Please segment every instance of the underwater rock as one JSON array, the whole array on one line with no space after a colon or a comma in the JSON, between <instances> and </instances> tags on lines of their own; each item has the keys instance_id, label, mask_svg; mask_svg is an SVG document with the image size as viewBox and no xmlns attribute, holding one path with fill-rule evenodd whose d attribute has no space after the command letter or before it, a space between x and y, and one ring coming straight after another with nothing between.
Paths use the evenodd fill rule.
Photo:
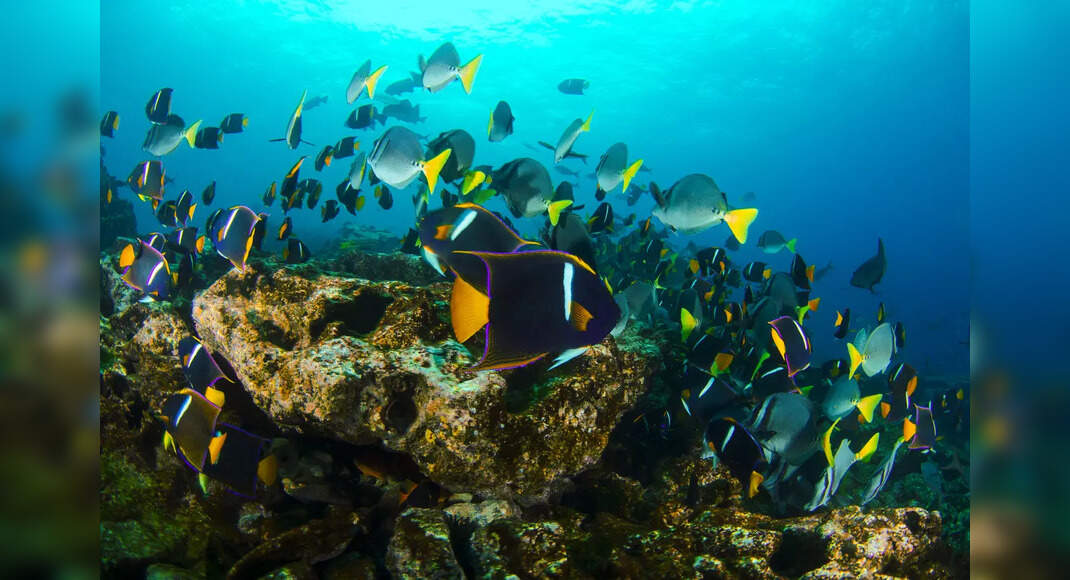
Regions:
<instances>
[{"instance_id":1,"label":"underwater rock","mask_svg":"<svg viewBox=\"0 0 1070 580\"><path fill-rule=\"evenodd\" d=\"M531 500L548 497L557 478L578 473L597 462L614 426L647 387L648 382L660 367L660 352L654 343L629 332L591 348L587 355L550 374L539 364L505 373L465 371L476 361L471 352L452 339L448 318L448 287L445 283L423 288L402 283L320 276L310 279L286 268L270 272L253 269L229 272L193 301L193 316L198 333L210 350L225 356L257 404L282 426L358 444L382 443L388 450L409 454L426 476L452 491Z\"/></svg>"},{"instance_id":2,"label":"underwater rock","mask_svg":"<svg viewBox=\"0 0 1070 580\"><path fill-rule=\"evenodd\" d=\"M146 571L145 580L197 580L203 576L179 567L165 564L152 564Z\"/></svg>"},{"instance_id":3,"label":"underwater rock","mask_svg":"<svg viewBox=\"0 0 1070 580\"><path fill-rule=\"evenodd\" d=\"M322 519L316 519L263 541L234 564L226 576L231 579L256 578L263 574L274 573L273 577L318 578L315 574L304 576L280 576L280 567L303 573L309 566L328 561L342 554L361 528L359 515L343 510L332 510Z\"/></svg>"},{"instance_id":4,"label":"underwater rock","mask_svg":"<svg viewBox=\"0 0 1070 580\"><path fill-rule=\"evenodd\" d=\"M443 512L434 509L410 508L401 514L395 524L394 533L387 548L386 561L387 567L394 578L461 578L465 576L454 554L450 539L450 530Z\"/></svg>"},{"instance_id":5,"label":"underwater rock","mask_svg":"<svg viewBox=\"0 0 1070 580\"><path fill-rule=\"evenodd\" d=\"M487 500L477 503L456 503L445 508L445 513L457 521L476 527L481 527L500 519L520 517L520 511L513 503L506 500Z\"/></svg>"},{"instance_id":6,"label":"underwater rock","mask_svg":"<svg viewBox=\"0 0 1070 580\"><path fill-rule=\"evenodd\" d=\"M569 557L567 546L568 538L565 527L556 521L526 522L515 519L505 519L496 521L475 531L471 536L470 543L479 576L493 578L519 577L523 578L572 577L577 574Z\"/></svg>"},{"instance_id":7,"label":"underwater rock","mask_svg":"<svg viewBox=\"0 0 1070 580\"><path fill-rule=\"evenodd\" d=\"M100 263L100 312L102 316L109 317L122 312L138 302L140 298L140 293L123 282L120 274L112 267L111 262L103 259Z\"/></svg>"},{"instance_id":8,"label":"underwater rock","mask_svg":"<svg viewBox=\"0 0 1070 580\"><path fill-rule=\"evenodd\" d=\"M318 258L318 265L328 272L375 281L400 281L412 285L422 286L446 280L437 272L420 256L396 252L376 253L347 248Z\"/></svg>"}]
</instances>

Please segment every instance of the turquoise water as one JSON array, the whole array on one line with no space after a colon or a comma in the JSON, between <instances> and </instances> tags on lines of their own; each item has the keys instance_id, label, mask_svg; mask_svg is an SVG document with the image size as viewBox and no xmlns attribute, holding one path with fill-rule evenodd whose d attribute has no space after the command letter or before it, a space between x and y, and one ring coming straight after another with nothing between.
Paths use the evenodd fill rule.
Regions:
<instances>
[{"instance_id":1,"label":"turquoise water","mask_svg":"<svg viewBox=\"0 0 1070 580\"><path fill-rule=\"evenodd\" d=\"M799 251L810 264L835 266L814 292L825 302L810 324L829 328L838 308L850 306L856 317L872 317L880 300L886 303L891 320L905 322L913 364L923 373L963 376L967 368L967 340L968 26L965 3L811 2L540 3L538 8L497 2L275 3L177 3L107 2L101 12L101 104L123 115L117 138L105 141L109 171L121 178L147 154L138 149L149 124L142 114L145 102L159 87L174 87L173 110L186 120L216 123L230 112L245 112L251 121L244 134L230 135L218 152L181 148L163 159L175 193L188 186L196 195L212 178L218 181L216 206L244 203L258 210L266 184L281 177L299 155L315 156L321 146L357 134L366 152L383 128L353 132L341 124L352 109L344 103L344 90L354 70L366 59L389 66L379 90L416 69L416 60L449 39L464 61L485 54L472 94L466 96L457 82L438 94L408 93L428 121L411 127L425 136L460 127L477 136L476 164L497 164L527 155L551 165L550 151L525 148L539 140L554 142L570 120L594 112L591 131L574 148L593 157L587 166L568 161L586 176L608 145L621 140L654 171L638 177L666 187L689 172L709 173L735 204L743 192L755 191L760 212L750 239L770 228L799 239ZM294 213L295 229L314 251L348 221L385 227L400 234L413 222L412 185L387 212L371 203L355 218L346 214L320 228L319 209ZM847 285L852 269L874 253L878 236L885 240L890 266L876 296ZM316 144L292 151L267 139L280 137L303 90L330 100L304 115L304 139ZM504 98L516 116L515 133L500 144L484 140L488 112ZM302 174L323 180L325 201L349 168L347 158L317 174L308 165ZM590 80L586 96L561 95L556 83L571 76ZM722 245L729 231L720 227L676 242ZM653 204L648 197L629 209L616 197L617 214L645 216ZM584 177L576 199L593 209L594 181ZM758 256L752 242L732 259L744 264ZM140 203L138 217L143 230L156 222ZM786 270L791 256L782 254L769 259L775 269ZM517 227L530 235L539 225L531 219ZM276 228L282 215L276 204L269 223ZM822 332L816 350L834 348ZM270 236L264 248L278 250Z\"/></svg>"}]
</instances>

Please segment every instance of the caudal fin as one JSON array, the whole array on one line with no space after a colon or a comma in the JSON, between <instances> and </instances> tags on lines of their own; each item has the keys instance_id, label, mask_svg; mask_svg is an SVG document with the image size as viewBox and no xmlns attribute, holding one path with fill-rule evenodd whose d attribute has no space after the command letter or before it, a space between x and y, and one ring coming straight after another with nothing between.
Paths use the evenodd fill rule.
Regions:
<instances>
[{"instance_id":1,"label":"caudal fin","mask_svg":"<svg viewBox=\"0 0 1070 580\"><path fill-rule=\"evenodd\" d=\"M388 67L388 65L383 65L369 75L365 81L365 85L368 91L369 99L374 99L374 95L377 84L382 74Z\"/></svg>"},{"instance_id":2,"label":"caudal fin","mask_svg":"<svg viewBox=\"0 0 1070 580\"><path fill-rule=\"evenodd\" d=\"M641 159L635 162L625 170L622 176L623 187L622 191L627 192L631 180L637 173L643 164L643 160Z\"/></svg>"},{"instance_id":3,"label":"caudal fin","mask_svg":"<svg viewBox=\"0 0 1070 580\"><path fill-rule=\"evenodd\" d=\"M681 308L680 315L682 330L682 341L685 343L697 324L696 318L685 308Z\"/></svg>"},{"instance_id":4,"label":"caudal fin","mask_svg":"<svg viewBox=\"0 0 1070 580\"><path fill-rule=\"evenodd\" d=\"M586 132L590 131L590 123L593 116L593 109L592 111L587 118L581 127L580 130Z\"/></svg>"},{"instance_id":5,"label":"caudal fin","mask_svg":"<svg viewBox=\"0 0 1070 580\"><path fill-rule=\"evenodd\" d=\"M195 142L196 134L202 122L200 119L188 127L184 133L184 137L190 147L193 148L195 147Z\"/></svg>"},{"instance_id":6,"label":"caudal fin","mask_svg":"<svg viewBox=\"0 0 1070 580\"><path fill-rule=\"evenodd\" d=\"M856 405L866 422L872 422L874 411L879 403L881 402L882 397L881 393L865 397L858 401Z\"/></svg>"},{"instance_id":7,"label":"caudal fin","mask_svg":"<svg viewBox=\"0 0 1070 580\"><path fill-rule=\"evenodd\" d=\"M470 94L472 89L472 85L481 63L483 56L481 53L466 64L460 69L459 74L461 82L466 94Z\"/></svg>"},{"instance_id":8,"label":"caudal fin","mask_svg":"<svg viewBox=\"0 0 1070 580\"><path fill-rule=\"evenodd\" d=\"M556 226L560 218L561 212L568 207L573 204L573 200L558 200L560 201L551 202L548 206L547 210L548 212L548 216L552 226Z\"/></svg>"},{"instance_id":9,"label":"caudal fin","mask_svg":"<svg viewBox=\"0 0 1070 580\"><path fill-rule=\"evenodd\" d=\"M862 361L862 357L859 351L852 343L848 343L847 346L850 361L850 365L848 378L853 377Z\"/></svg>"},{"instance_id":10,"label":"caudal fin","mask_svg":"<svg viewBox=\"0 0 1070 580\"><path fill-rule=\"evenodd\" d=\"M757 208L749 208L747 209L738 209L730 211L725 215L724 221L727 223L736 239L742 244L746 243L749 227L758 214Z\"/></svg>"},{"instance_id":11,"label":"caudal fin","mask_svg":"<svg viewBox=\"0 0 1070 580\"><path fill-rule=\"evenodd\" d=\"M792 239L788 241L785 245L792 253L796 253L796 246L797 238L792 238Z\"/></svg>"},{"instance_id":12,"label":"caudal fin","mask_svg":"<svg viewBox=\"0 0 1070 580\"><path fill-rule=\"evenodd\" d=\"M860 451L855 454L856 461L868 462L868 461L876 451L879 439L879 433L874 433L872 437L867 442Z\"/></svg>"},{"instance_id":13,"label":"caudal fin","mask_svg":"<svg viewBox=\"0 0 1070 580\"><path fill-rule=\"evenodd\" d=\"M452 149L446 149L430 160L424 162L422 166L422 170L427 180L429 192L433 192L436 183L440 172L451 153Z\"/></svg>"}]
</instances>

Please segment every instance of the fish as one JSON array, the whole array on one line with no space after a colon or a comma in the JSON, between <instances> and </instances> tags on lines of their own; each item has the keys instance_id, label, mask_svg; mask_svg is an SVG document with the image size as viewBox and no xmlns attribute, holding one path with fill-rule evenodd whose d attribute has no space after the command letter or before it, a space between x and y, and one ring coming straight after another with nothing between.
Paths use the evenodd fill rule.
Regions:
<instances>
[{"instance_id":1,"label":"fish","mask_svg":"<svg viewBox=\"0 0 1070 580\"><path fill-rule=\"evenodd\" d=\"M213 181L208 184L202 192L201 198L202 202L205 206L211 205L214 200L216 191L216 181Z\"/></svg>"},{"instance_id":2,"label":"fish","mask_svg":"<svg viewBox=\"0 0 1070 580\"><path fill-rule=\"evenodd\" d=\"M222 406L225 399L224 393L214 386L221 380L233 383L223 372L208 350L196 337L188 336L179 341L178 350L182 365L183 372L191 388L200 394L204 395L210 400L215 402L218 406Z\"/></svg>"},{"instance_id":3,"label":"fish","mask_svg":"<svg viewBox=\"0 0 1070 580\"><path fill-rule=\"evenodd\" d=\"M890 395L890 402L881 403L881 416L890 421L897 421L908 414L911 402L911 397L916 390L918 382L917 372L909 364L900 363L888 374L888 388Z\"/></svg>"},{"instance_id":4,"label":"fish","mask_svg":"<svg viewBox=\"0 0 1070 580\"><path fill-rule=\"evenodd\" d=\"M419 232L414 228L410 228L402 239L400 245L400 249L404 254L416 255L420 253L420 247Z\"/></svg>"},{"instance_id":5,"label":"fish","mask_svg":"<svg viewBox=\"0 0 1070 580\"><path fill-rule=\"evenodd\" d=\"M515 118L512 114L510 106L506 101L503 100L498 102L495 108L490 114L487 132L489 142L500 142L513 133L513 126Z\"/></svg>"},{"instance_id":6,"label":"fish","mask_svg":"<svg viewBox=\"0 0 1070 580\"><path fill-rule=\"evenodd\" d=\"M551 146L547 143L540 141L540 144L554 151L554 160L555 164L559 163L568 156L580 157L586 164L586 156L572 153L572 148L581 133L590 131L590 123L593 116L593 110L585 120L577 118L570 123L563 132L555 146Z\"/></svg>"},{"instance_id":7,"label":"fish","mask_svg":"<svg viewBox=\"0 0 1070 580\"><path fill-rule=\"evenodd\" d=\"M851 313L850 308L846 308L842 314L837 310L835 324L835 330L834 334L835 338L844 339L849 329Z\"/></svg>"},{"instance_id":8,"label":"fish","mask_svg":"<svg viewBox=\"0 0 1070 580\"><path fill-rule=\"evenodd\" d=\"M799 372L809 367L812 353L812 347L809 339L800 323L790 316L784 316L769 322L771 335L774 345L785 363L789 376L793 376Z\"/></svg>"},{"instance_id":9,"label":"fish","mask_svg":"<svg viewBox=\"0 0 1070 580\"><path fill-rule=\"evenodd\" d=\"M797 239L786 240L782 234L775 230L768 230L760 236L757 244L759 249L768 254L775 254L786 248L794 254L795 250Z\"/></svg>"},{"instance_id":10,"label":"fish","mask_svg":"<svg viewBox=\"0 0 1070 580\"><path fill-rule=\"evenodd\" d=\"M305 104L305 110L311 110L328 101L328 95L321 95L307 100Z\"/></svg>"},{"instance_id":11,"label":"fish","mask_svg":"<svg viewBox=\"0 0 1070 580\"><path fill-rule=\"evenodd\" d=\"M589 83L587 80L576 78L569 79L565 79L558 84L558 90L562 93L570 95L584 95L583 91L589 87Z\"/></svg>"},{"instance_id":12,"label":"fish","mask_svg":"<svg viewBox=\"0 0 1070 580\"><path fill-rule=\"evenodd\" d=\"M213 432L209 448L208 460L203 464L202 475L223 484L239 495L250 498L255 496L260 481L269 486L275 481L278 461L269 451L269 440L226 423L219 423Z\"/></svg>"},{"instance_id":13,"label":"fish","mask_svg":"<svg viewBox=\"0 0 1070 580\"><path fill-rule=\"evenodd\" d=\"M296 108L290 118L283 138L269 139L269 142L285 142L291 150L295 150L301 142L311 145L313 145L301 139L302 123L302 113L305 99L307 96L307 90L305 90Z\"/></svg>"},{"instance_id":14,"label":"fish","mask_svg":"<svg viewBox=\"0 0 1070 580\"><path fill-rule=\"evenodd\" d=\"M890 324L884 323L877 327L865 337L864 347L860 349L850 342L847 346L850 362L850 371L849 376L853 377L859 365L868 377L882 373L887 368L894 350L894 338Z\"/></svg>"},{"instance_id":15,"label":"fish","mask_svg":"<svg viewBox=\"0 0 1070 580\"><path fill-rule=\"evenodd\" d=\"M867 423L872 421L874 412L883 397L880 393L863 397L862 396L857 382L845 375L831 384L822 403L822 410L829 419L836 420L845 416L857 408L860 413Z\"/></svg>"},{"instance_id":16,"label":"fish","mask_svg":"<svg viewBox=\"0 0 1070 580\"><path fill-rule=\"evenodd\" d=\"M868 483L859 505L865 505L877 497L890 478L892 472L896 454L904 441L900 438L896 442L891 451L881 464L877 471L872 477Z\"/></svg>"},{"instance_id":17,"label":"fish","mask_svg":"<svg viewBox=\"0 0 1070 580\"><path fill-rule=\"evenodd\" d=\"M873 287L880 282L886 270L887 262L886 263L885 251L882 239L878 237L878 247L876 255L868 259L855 270L851 277L850 284L855 287L867 289L871 292L874 292Z\"/></svg>"},{"instance_id":18,"label":"fish","mask_svg":"<svg viewBox=\"0 0 1070 580\"><path fill-rule=\"evenodd\" d=\"M285 262L290 264L303 263L309 259L310 253L307 247L302 241L295 237L291 237L287 239L287 244L283 249L282 255Z\"/></svg>"},{"instance_id":19,"label":"fish","mask_svg":"<svg viewBox=\"0 0 1070 580\"><path fill-rule=\"evenodd\" d=\"M473 203L468 202L429 212L419 227L419 239L425 260L437 271L444 276L449 271L468 280L468 284L478 288L484 288L486 268L480 260L469 254L473 251L511 253L525 246L537 246L538 244L523 239L496 215L483 207Z\"/></svg>"},{"instance_id":20,"label":"fish","mask_svg":"<svg viewBox=\"0 0 1070 580\"><path fill-rule=\"evenodd\" d=\"M746 280L754 282L760 282L772 275L771 271L767 269L766 263L757 261L748 264L743 271L743 276ZM734 235L731 239L735 240Z\"/></svg>"},{"instance_id":21,"label":"fish","mask_svg":"<svg viewBox=\"0 0 1070 580\"><path fill-rule=\"evenodd\" d=\"M223 133L228 134L241 133L248 124L248 119L243 113L233 113L226 116L221 122L219 128Z\"/></svg>"},{"instance_id":22,"label":"fish","mask_svg":"<svg viewBox=\"0 0 1070 580\"><path fill-rule=\"evenodd\" d=\"M935 446L937 438L935 421L932 412L931 402L927 407L914 403L915 419L912 423L909 419L904 419L903 437L908 443L908 448L912 450L928 450Z\"/></svg>"},{"instance_id":23,"label":"fish","mask_svg":"<svg viewBox=\"0 0 1070 580\"><path fill-rule=\"evenodd\" d=\"M273 203L276 197L276 193L277 183L273 181L268 187L262 197L262 200L265 206L270 207Z\"/></svg>"},{"instance_id":24,"label":"fish","mask_svg":"<svg viewBox=\"0 0 1070 580\"><path fill-rule=\"evenodd\" d=\"M833 268L833 264L830 260L825 266L816 270L813 277L815 281L821 280L824 276L828 274Z\"/></svg>"},{"instance_id":25,"label":"fish","mask_svg":"<svg viewBox=\"0 0 1070 580\"><path fill-rule=\"evenodd\" d=\"M410 73L410 78L397 81L387 86L385 93L389 95L398 95L410 92L421 86L421 75L418 73Z\"/></svg>"},{"instance_id":26,"label":"fish","mask_svg":"<svg viewBox=\"0 0 1070 580\"><path fill-rule=\"evenodd\" d=\"M475 140L468 132L459 129L444 132L429 142L425 154L425 158L433 158L448 149L452 152L445 161L439 174L439 178L447 182L454 182L464 177L472 163L475 153Z\"/></svg>"},{"instance_id":27,"label":"fish","mask_svg":"<svg viewBox=\"0 0 1070 580\"><path fill-rule=\"evenodd\" d=\"M555 165L554 170L562 174L572 176L577 178L581 177L580 176L579 172L568 168L567 166Z\"/></svg>"},{"instance_id":28,"label":"fish","mask_svg":"<svg viewBox=\"0 0 1070 580\"><path fill-rule=\"evenodd\" d=\"M605 192L611 192L618 184L622 184L622 192L627 191L631 180L639 170L644 162L641 158L629 165L627 161L627 146L623 143L619 142L614 144L602 155L595 171L598 189Z\"/></svg>"},{"instance_id":29,"label":"fish","mask_svg":"<svg viewBox=\"0 0 1070 580\"><path fill-rule=\"evenodd\" d=\"M230 261L234 267L244 271L247 259L253 243L253 235L255 226L261 219L259 215L246 206L238 205L230 208L220 215L209 228L209 236L217 252L222 256Z\"/></svg>"},{"instance_id":30,"label":"fish","mask_svg":"<svg viewBox=\"0 0 1070 580\"><path fill-rule=\"evenodd\" d=\"M760 406L754 410L750 430L762 445L766 449L780 456L788 463L798 464L807 459L817 445L818 437L815 422L813 405L805 396L795 393L776 393L767 397Z\"/></svg>"},{"instance_id":31,"label":"fish","mask_svg":"<svg viewBox=\"0 0 1070 580\"><path fill-rule=\"evenodd\" d=\"M193 203L193 196L187 188L180 195L176 202L175 211L176 222L184 227L193 217L197 204Z\"/></svg>"},{"instance_id":32,"label":"fish","mask_svg":"<svg viewBox=\"0 0 1070 580\"><path fill-rule=\"evenodd\" d=\"M594 245L593 241L589 235L586 222L579 216L574 213L567 213L561 216L557 224L550 229L549 248L575 255L593 268L597 270Z\"/></svg>"},{"instance_id":33,"label":"fish","mask_svg":"<svg viewBox=\"0 0 1070 580\"><path fill-rule=\"evenodd\" d=\"M194 137L193 146L198 149L218 149L223 140L224 133L217 127L199 127ZM199 125L199 121L196 125Z\"/></svg>"},{"instance_id":34,"label":"fish","mask_svg":"<svg viewBox=\"0 0 1070 580\"><path fill-rule=\"evenodd\" d=\"M307 194L307 209L314 209L322 192L322 183L318 180L312 178L308 178L301 181L298 187Z\"/></svg>"},{"instance_id":35,"label":"fish","mask_svg":"<svg viewBox=\"0 0 1070 580\"><path fill-rule=\"evenodd\" d=\"M426 117L420 117L420 109L419 105L413 105L411 101L407 100L402 101L385 106L382 111L380 117L380 122L384 124L386 119L390 118L409 123L420 123L426 121Z\"/></svg>"},{"instance_id":36,"label":"fish","mask_svg":"<svg viewBox=\"0 0 1070 580\"><path fill-rule=\"evenodd\" d=\"M325 167L329 167L333 159L334 149L332 145L327 145L317 155L314 161L314 167L316 171L320 171Z\"/></svg>"},{"instance_id":37,"label":"fish","mask_svg":"<svg viewBox=\"0 0 1070 580\"><path fill-rule=\"evenodd\" d=\"M146 116L151 123L162 124L167 123L170 116L171 104L171 100L173 89L169 88L162 88L155 93L149 100L146 105Z\"/></svg>"},{"instance_id":38,"label":"fish","mask_svg":"<svg viewBox=\"0 0 1070 580\"><path fill-rule=\"evenodd\" d=\"M197 237L198 228L191 226L177 229L167 239L167 246L177 251L184 253L193 253L198 254L203 251L205 236Z\"/></svg>"},{"instance_id":39,"label":"fish","mask_svg":"<svg viewBox=\"0 0 1070 580\"><path fill-rule=\"evenodd\" d=\"M155 215L160 224L169 227L179 227L180 224L178 219L177 208L177 202L174 200L169 200L158 205Z\"/></svg>"},{"instance_id":40,"label":"fish","mask_svg":"<svg viewBox=\"0 0 1070 580\"><path fill-rule=\"evenodd\" d=\"M259 219L253 228L251 247L262 251L262 244L263 240L266 236L268 224L268 214L261 212L257 214Z\"/></svg>"},{"instance_id":41,"label":"fish","mask_svg":"<svg viewBox=\"0 0 1070 580\"><path fill-rule=\"evenodd\" d=\"M766 397L778 393L799 392L792 376L788 374L787 368L778 364L773 359L766 359L757 366L749 387L755 395Z\"/></svg>"},{"instance_id":42,"label":"fish","mask_svg":"<svg viewBox=\"0 0 1070 580\"><path fill-rule=\"evenodd\" d=\"M353 215L364 206L364 197L359 195L359 190L352 187L350 179L347 176L336 188L336 193L338 200L347 211Z\"/></svg>"},{"instance_id":43,"label":"fish","mask_svg":"<svg viewBox=\"0 0 1070 580\"><path fill-rule=\"evenodd\" d=\"M359 143L355 137L346 137L337 142L337 143L334 147L333 156L336 160L354 155L357 148L359 148Z\"/></svg>"},{"instance_id":44,"label":"fish","mask_svg":"<svg viewBox=\"0 0 1070 580\"><path fill-rule=\"evenodd\" d=\"M478 55L461 67L458 52L451 42L446 42L436 49L426 61L420 56L421 86L433 94L442 90L456 79L460 79L465 93L470 95L474 81L484 55Z\"/></svg>"},{"instance_id":45,"label":"fish","mask_svg":"<svg viewBox=\"0 0 1070 580\"><path fill-rule=\"evenodd\" d=\"M876 319L878 324L883 323L886 317L885 306L883 302L880 302L878 306Z\"/></svg>"},{"instance_id":46,"label":"fish","mask_svg":"<svg viewBox=\"0 0 1070 580\"><path fill-rule=\"evenodd\" d=\"M389 210L393 207L393 197L391 192L387 186L383 185L378 185L374 191L374 195L382 209Z\"/></svg>"},{"instance_id":47,"label":"fish","mask_svg":"<svg viewBox=\"0 0 1070 580\"><path fill-rule=\"evenodd\" d=\"M902 322L897 322L894 327L895 345L897 351L902 349L905 345L905 329Z\"/></svg>"},{"instance_id":48,"label":"fish","mask_svg":"<svg viewBox=\"0 0 1070 580\"><path fill-rule=\"evenodd\" d=\"M793 257L790 269L792 280L797 287L806 290L810 290L814 277L814 266L808 266L800 254L795 253Z\"/></svg>"},{"instance_id":49,"label":"fish","mask_svg":"<svg viewBox=\"0 0 1070 580\"><path fill-rule=\"evenodd\" d=\"M100 135L111 138L114 137L114 132L119 128L119 114L115 111L107 111L100 122Z\"/></svg>"},{"instance_id":50,"label":"fish","mask_svg":"<svg viewBox=\"0 0 1070 580\"><path fill-rule=\"evenodd\" d=\"M542 164L531 158L520 158L509 162L493 172L491 182L498 192L504 197L511 214L515 217L533 217L547 212L552 225L556 225L562 211L572 203L570 200L552 201L553 192L551 180L548 172Z\"/></svg>"},{"instance_id":51,"label":"fish","mask_svg":"<svg viewBox=\"0 0 1070 580\"><path fill-rule=\"evenodd\" d=\"M142 145L142 149L156 156L163 156L171 153L185 140L191 148L195 147L195 141L199 123L195 123L187 129L182 118L177 115L170 115L160 124L152 124Z\"/></svg>"},{"instance_id":52,"label":"fish","mask_svg":"<svg viewBox=\"0 0 1070 580\"><path fill-rule=\"evenodd\" d=\"M617 324L621 312L606 286L593 269L575 256L551 250L534 250L514 253L465 252L482 260L485 268L484 293L460 276L455 279L450 304L452 326L458 341L464 342L481 329L485 331L484 352L480 361L468 370L499 370L531 364L552 352L560 352L551 369L584 353L589 346L601 342Z\"/></svg>"},{"instance_id":53,"label":"fish","mask_svg":"<svg viewBox=\"0 0 1070 580\"><path fill-rule=\"evenodd\" d=\"M302 202L305 191L299 187L299 171L306 157L302 156L295 163L288 172L284 178L279 189L279 194L283 201L283 205L284 213L288 213L289 209L299 208Z\"/></svg>"},{"instance_id":54,"label":"fish","mask_svg":"<svg viewBox=\"0 0 1070 580\"><path fill-rule=\"evenodd\" d=\"M813 511L827 504L835 494L848 470L858 461L868 459L875 449L880 433L875 434L863 447L857 454L850 449L848 438L842 439L835 454L832 453L830 441L832 432L835 426L835 422L828 430L824 437L824 447L828 465L824 475L815 488L814 496L804 507L809 511Z\"/></svg>"},{"instance_id":55,"label":"fish","mask_svg":"<svg viewBox=\"0 0 1070 580\"><path fill-rule=\"evenodd\" d=\"M321 209L321 213L322 223L325 223L337 216L340 212L338 201L332 199L326 201L324 206Z\"/></svg>"},{"instance_id":56,"label":"fish","mask_svg":"<svg viewBox=\"0 0 1070 580\"><path fill-rule=\"evenodd\" d=\"M388 67L388 65L384 65L371 72L371 60L369 59L362 64L353 75L346 91L346 98L347 104L352 104L362 93L366 91L369 99L374 99L375 90L379 80L382 75Z\"/></svg>"},{"instance_id":57,"label":"fish","mask_svg":"<svg viewBox=\"0 0 1070 580\"><path fill-rule=\"evenodd\" d=\"M282 223L279 228L277 236L277 240L281 241L287 239L292 233L292 218L287 216Z\"/></svg>"},{"instance_id":58,"label":"fish","mask_svg":"<svg viewBox=\"0 0 1070 580\"><path fill-rule=\"evenodd\" d=\"M613 215L612 205L608 202L602 202L596 209L592 216L588 219L587 223L589 232L593 234L604 231L612 231Z\"/></svg>"},{"instance_id":59,"label":"fish","mask_svg":"<svg viewBox=\"0 0 1070 580\"><path fill-rule=\"evenodd\" d=\"M747 429L730 416L711 420L706 428L704 438L706 445L742 484L746 490L746 496L751 499L756 495L764 478L761 471L766 463L761 445Z\"/></svg>"},{"instance_id":60,"label":"fish","mask_svg":"<svg viewBox=\"0 0 1070 580\"><path fill-rule=\"evenodd\" d=\"M356 156L350 166L348 176L348 187L355 190L359 190L363 183L367 165L366 156L363 152L360 155Z\"/></svg>"},{"instance_id":61,"label":"fish","mask_svg":"<svg viewBox=\"0 0 1070 580\"><path fill-rule=\"evenodd\" d=\"M418 135L407 128L396 126L387 130L375 143L372 151L368 158L368 163L377 178L395 188L405 188L422 173L427 181L429 193L433 193L439 174L451 153L451 149L445 149L433 158L425 159Z\"/></svg>"},{"instance_id":62,"label":"fish","mask_svg":"<svg viewBox=\"0 0 1070 580\"><path fill-rule=\"evenodd\" d=\"M373 104L367 104L359 107L351 112L344 123L345 126L354 129L362 129L374 127L376 120L382 119L382 115L377 113Z\"/></svg>"},{"instance_id":63,"label":"fish","mask_svg":"<svg viewBox=\"0 0 1070 580\"><path fill-rule=\"evenodd\" d=\"M652 215L671 228L686 234L696 233L725 222L740 243L746 243L748 229L758 214L758 210L753 208L739 209L729 209L724 193L720 191L713 179L703 174L695 173L680 179L663 195L655 186L651 188L658 206L653 210Z\"/></svg>"},{"instance_id":64,"label":"fish","mask_svg":"<svg viewBox=\"0 0 1070 580\"><path fill-rule=\"evenodd\" d=\"M165 446L169 443L192 468L198 471L203 471L205 462L209 459L209 448L212 442L221 408L202 394L190 388L185 388L165 399L160 413L165 421Z\"/></svg>"},{"instance_id":65,"label":"fish","mask_svg":"<svg viewBox=\"0 0 1070 580\"><path fill-rule=\"evenodd\" d=\"M159 300L168 300L172 278L171 271L166 259L160 251L143 241L139 241L135 244L128 244L121 250L118 264L123 282L130 287L143 293L152 299Z\"/></svg>"}]
</instances>

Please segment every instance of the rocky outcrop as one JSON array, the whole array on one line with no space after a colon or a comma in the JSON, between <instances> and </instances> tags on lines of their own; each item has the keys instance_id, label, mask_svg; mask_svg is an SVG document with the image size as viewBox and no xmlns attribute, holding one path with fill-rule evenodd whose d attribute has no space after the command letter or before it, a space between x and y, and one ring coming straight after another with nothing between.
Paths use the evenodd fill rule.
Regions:
<instances>
[{"instance_id":1,"label":"rocky outcrop","mask_svg":"<svg viewBox=\"0 0 1070 580\"><path fill-rule=\"evenodd\" d=\"M654 345L633 335L595 345L586 356L550 374L544 366L503 373L466 371L476 361L471 352L450 337L447 284L421 288L402 283L321 276L310 280L285 269L268 272L252 270L229 273L193 301L193 316L199 335L212 350L225 356L258 405L280 424L308 434L325 435L356 444L380 442L391 450L409 454L429 478L453 491L533 499L551 493L555 481L595 464L618 420L647 388L647 383L659 368L660 353Z\"/></svg>"}]
</instances>

